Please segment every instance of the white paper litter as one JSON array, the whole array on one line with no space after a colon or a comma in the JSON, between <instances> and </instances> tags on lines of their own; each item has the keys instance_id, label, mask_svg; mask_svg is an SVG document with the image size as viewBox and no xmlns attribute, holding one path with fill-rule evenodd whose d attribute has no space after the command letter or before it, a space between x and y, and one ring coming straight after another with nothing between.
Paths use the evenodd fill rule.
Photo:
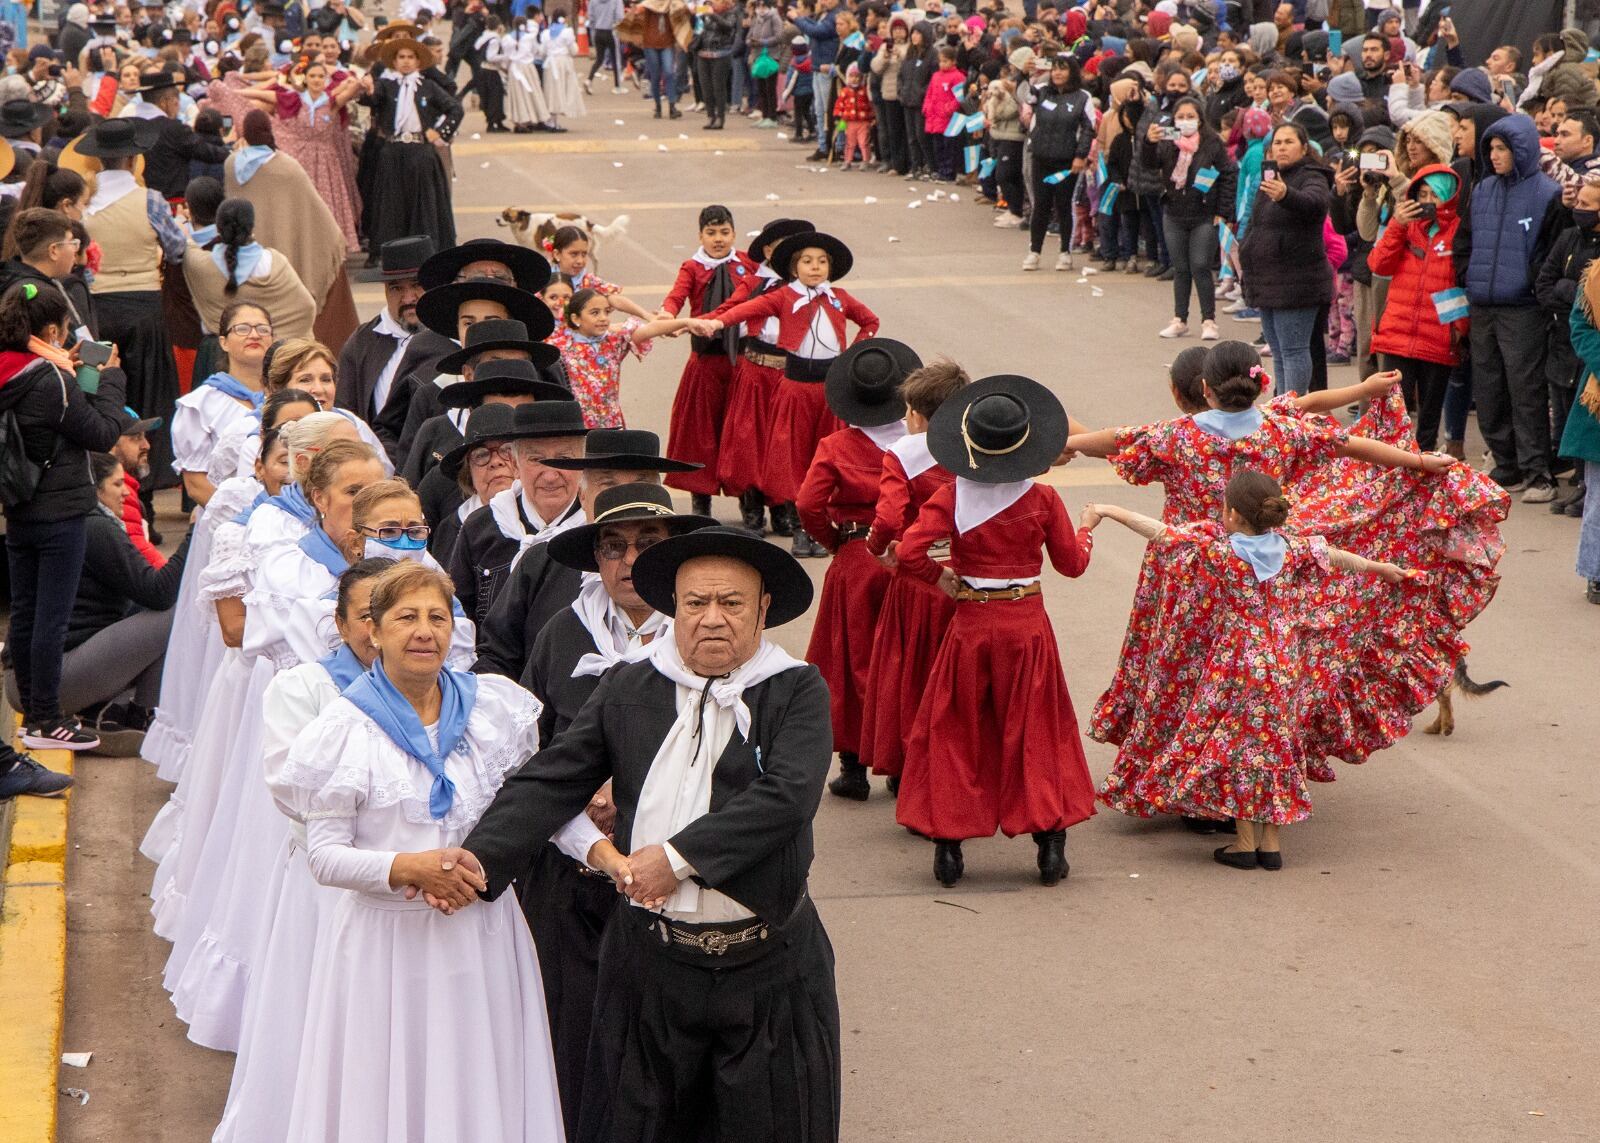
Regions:
<instances>
[{"instance_id":1,"label":"white paper litter","mask_svg":"<svg viewBox=\"0 0 1600 1143\"><path fill-rule=\"evenodd\" d=\"M641 134L637 137L639 141L648 141L650 137L648 134Z\"/></svg>"},{"instance_id":2,"label":"white paper litter","mask_svg":"<svg viewBox=\"0 0 1600 1143\"><path fill-rule=\"evenodd\" d=\"M1091 276L1098 273L1098 268L1091 266L1083 268L1082 273L1086 276Z\"/></svg>"},{"instance_id":3,"label":"white paper litter","mask_svg":"<svg viewBox=\"0 0 1600 1143\"><path fill-rule=\"evenodd\" d=\"M666 152L670 149L664 144L658 144L658 148L657 148L659 152Z\"/></svg>"},{"instance_id":4,"label":"white paper litter","mask_svg":"<svg viewBox=\"0 0 1600 1143\"><path fill-rule=\"evenodd\" d=\"M688 140L690 136L681 132L677 137L681 140Z\"/></svg>"},{"instance_id":5,"label":"white paper litter","mask_svg":"<svg viewBox=\"0 0 1600 1143\"><path fill-rule=\"evenodd\" d=\"M901 240L897 237L893 236L889 236L887 240L891 243L897 243Z\"/></svg>"},{"instance_id":6,"label":"white paper litter","mask_svg":"<svg viewBox=\"0 0 1600 1143\"><path fill-rule=\"evenodd\" d=\"M921 199L910 201L906 206L910 209L917 209L923 204Z\"/></svg>"},{"instance_id":7,"label":"white paper litter","mask_svg":"<svg viewBox=\"0 0 1600 1143\"><path fill-rule=\"evenodd\" d=\"M489 169L490 163L486 161L480 164L480 169Z\"/></svg>"},{"instance_id":8,"label":"white paper litter","mask_svg":"<svg viewBox=\"0 0 1600 1143\"><path fill-rule=\"evenodd\" d=\"M93 1052L71 1052L62 1054L61 1061L64 1065L79 1068L84 1068L88 1066L92 1057Z\"/></svg>"},{"instance_id":9,"label":"white paper litter","mask_svg":"<svg viewBox=\"0 0 1600 1143\"><path fill-rule=\"evenodd\" d=\"M957 193L951 193L949 196L949 200L952 202L960 202L960 195Z\"/></svg>"},{"instance_id":10,"label":"white paper litter","mask_svg":"<svg viewBox=\"0 0 1600 1143\"><path fill-rule=\"evenodd\" d=\"M1074 284L1088 284L1088 277L1079 277Z\"/></svg>"},{"instance_id":11,"label":"white paper litter","mask_svg":"<svg viewBox=\"0 0 1600 1143\"><path fill-rule=\"evenodd\" d=\"M619 161L614 161L612 165L615 168L623 168L623 163Z\"/></svg>"},{"instance_id":12,"label":"white paper litter","mask_svg":"<svg viewBox=\"0 0 1600 1143\"><path fill-rule=\"evenodd\" d=\"M614 119L614 125L621 126L625 125L625 121L621 119Z\"/></svg>"},{"instance_id":13,"label":"white paper litter","mask_svg":"<svg viewBox=\"0 0 1600 1143\"><path fill-rule=\"evenodd\" d=\"M782 141L787 141L789 137L786 133L780 132L775 134L775 139Z\"/></svg>"},{"instance_id":14,"label":"white paper litter","mask_svg":"<svg viewBox=\"0 0 1600 1143\"><path fill-rule=\"evenodd\" d=\"M1104 291L1098 287L1091 287L1091 295L1094 297L1101 297L1104 295Z\"/></svg>"},{"instance_id":15,"label":"white paper litter","mask_svg":"<svg viewBox=\"0 0 1600 1143\"><path fill-rule=\"evenodd\" d=\"M86 1106L90 1097L89 1092L83 1089L74 1087L63 1087L59 1089L60 1093L79 1102L80 1106Z\"/></svg>"},{"instance_id":16,"label":"white paper litter","mask_svg":"<svg viewBox=\"0 0 1600 1143\"><path fill-rule=\"evenodd\" d=\"M864 197L864 204L870 205L877 203L878 199L874 196L869 195Z\"/></svg>"},{"instance_id":17,"label":"white paper litter","mask_svg":"<svg viewBox=\"0 0 1600 1143\"><path fill-rule=\"evenodd\" d=\"M924 196L926 201L941 201L946 197L945 193L941 190L936 190Z\"/></svg>"},{"instance_id":18,"label":"white paper litter","mask_svg":"<svg viewBox=\"0 0 1600 1143\"><path fill-rule=\"evenodd\" d=\"M481 134L476 132L471 135L472 140L476 141L481 139Z\"/></svg>"},{"instance_id":19,"label":"white paper litter","mask_svg":"<svg viewBox=\"0 0 1600 1143\"><path fill-rule=\"evenodd\" d=\"M769 192L765 197L767 201L779 201L780 197L778 194Z\"/></svg>"},{"instance_id":20,"label":"white paper litter","mask_svg":"<svg viewBox=\"0 0 1600 1143\"><path fill-rule=\"evenodd\" d=\"M723 156L724 152L721 150L717 150L713 152L714 156Z\"/></svg>"}]
</instances>

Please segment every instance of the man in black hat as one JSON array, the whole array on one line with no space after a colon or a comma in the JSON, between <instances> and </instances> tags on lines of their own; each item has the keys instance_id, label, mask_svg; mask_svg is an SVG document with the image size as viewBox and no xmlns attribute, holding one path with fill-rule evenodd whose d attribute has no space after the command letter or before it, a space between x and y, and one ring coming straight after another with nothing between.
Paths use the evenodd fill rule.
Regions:
<instances>
[{"instance_id":1,"label":"man in black hat","mask_svg":"<svg viewBox=\"0 0 1600 1143\"><path fill-rule=\"evenodd\" d=\"M506 585L478 628L478 658L474 671L501 674L526 684L533 645L549 619L576 599L582 584L580 573L551 559L546 545L535 545L515 561ZM624 482L659 484L663 473L693 471L697 465L661 456L659 436L645 430L593 429L586 436L582 459L552 458L544 462L550 467L578 471L581 518L572 518L573 527L588 522L599 492Z\"/></svg>"},{"instance_id":2,"label":"man in black hat","mask_svg":"<svg viewBox=\"0 0 1600 1143\"><path fill-rule=\"evenodd\" d=\"M640 600L673 619L672 635L654 640L638 659L611 666L570 725L508 780L463 845L481 866L491 899L525 870L547 835L581 809L608 779L615 790L614 843L630 855L629 901L614 904L601 941L594 1018L576 1137L586 1143L637 1143L706 1137L786 1143L828 1143L839 1137L839 1027L831 947L806 887L813 850L812 828L831 754L827 690L814 667L798 662L765 638L765 631L804 613L813 594L809 577L789 554L739 528L708 527L658 541L637 557L630 578Z\"/></svg>"},{"instance_id":3,"label":"man in black hat","mask_svg":"<svg viewBox=\"0 0 1600 1143\"><path fill-rule=\"evenodd\" d=\"M222 164L227 158L230 150L226 144L199 135L179 118L181 71L165 70L144 73L139 90L144 111L138 117L156 120L161 128L155 143L146 151L144 177L146 186L159 192L170 201L180 199L189 181L192 162Z\"/></svg>"},{"instance_id":4,"label":"man in black hat","mask_svg":"<svg viewBox=\"0 0 1600 1143\"><path fill-rule=\"evenodd\" d=\"M426 236L414 236L383 243L380 253L386 307L375 317L360 326L345 343L339 354L336 405L368 421L384 444L392 463L398 465L404 458L397 450L404 406L398 424L385 416L389 397L411 343L423 331L415 310L424 290L419 281L420 268L434 252L433 240ZM449 352L449 344L439 346L433 360Z\"/></svg>"},{"instance_id":5,"label":"man in black hat","mask_svg":"<svg viewBox=\"0 0 1600 1143\"><path fill-rule=\"evenodd\" d=\"M39 155L42 143L42 129L54 119L54 113L48 106L26 99L18 99L0 104L0 137L4 138L14 154L14 166L6 181L20 181L26 177L27 170Z\"/></svg>"},{"instance_id":6,"label":"man in black hat","mask_svg":"<svg viewBox=\"0 0 1600 1143\"><path fill-rule=\"evenodd\" d=\"M582 457L586 430L581 408L574 400L538 400L515 408L510 439L517 476L513 484L467 517L446 565L456 585L456 595L467 615L477 623L482 623L520 554L569 528L582 511L577 497L578 477L574 472L547 466L545 460Z\"/></svg>"}]
</instances>

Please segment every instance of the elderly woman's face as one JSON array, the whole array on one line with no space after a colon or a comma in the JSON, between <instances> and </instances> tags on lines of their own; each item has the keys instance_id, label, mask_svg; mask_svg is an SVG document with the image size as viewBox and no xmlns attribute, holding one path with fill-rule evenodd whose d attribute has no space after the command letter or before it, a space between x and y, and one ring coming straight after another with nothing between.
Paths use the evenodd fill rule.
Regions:
<instances>
[{"instance_id":1,"label":"elderly woman's face","mask_svg":"<svg viewBox=\"0 0 1600 1143\"><path fill-rule=\"evenodd\" d=\"M770 596L764 594L759 573L748 564L728 557L710 556L688 560L678 571L675 587L674 635L680 655L690 670L703 677L716 677L732 671L751 659L758 649Z\"/></svg>"},{"instance_id":2,"label":"elderly woman's face","mask_svg":"<svg viewBox=\"0 0 1600 1143\"><path fill-rule=\"evenodd\" d=\"M384 615L381 624L371 625L372 639L380 652L385 673L392 679L420 681L437 677L444 664L453 632L452 604L441 589L423 585L407 593L394 603Z\"/></svg>"}]
</instances>

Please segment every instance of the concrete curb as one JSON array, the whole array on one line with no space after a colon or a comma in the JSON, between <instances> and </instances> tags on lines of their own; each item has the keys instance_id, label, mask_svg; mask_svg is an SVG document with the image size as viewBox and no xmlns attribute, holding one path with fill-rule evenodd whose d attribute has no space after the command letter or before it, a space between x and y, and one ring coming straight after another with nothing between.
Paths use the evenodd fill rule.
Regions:
<instances>
[{"instance_id":1,"label":"concrete curb","mask_svg":"<svg viewBox=\"0 0 1600 1143\"><path fill-rule=\"evenodd\" d=\"M61 798L19 797L13 801L11 830L0 897L0 1011L5 1017L7 1094L0 1102L0 1143L48 1143L56 1138L58 1103L57 1088L64 1016L66 956L66 866L69 793ZM34 758L51 769L71 775L74 755L69 751L35 751Z\"/></svg>"}]
</instances>

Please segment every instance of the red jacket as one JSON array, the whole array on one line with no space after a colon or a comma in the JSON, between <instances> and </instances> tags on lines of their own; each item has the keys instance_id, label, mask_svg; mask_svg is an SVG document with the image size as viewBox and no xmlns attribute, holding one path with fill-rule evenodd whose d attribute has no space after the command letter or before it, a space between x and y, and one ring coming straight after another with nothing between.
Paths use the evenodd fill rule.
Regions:
<instances>
[{"instance_id":1,"label":"red jacket","mask_svg":"<svg viewBox=\"0 0 1600 1143\"><path fill-rule=\"evenodd\" d=\"M854 426L827 435L819 444L796 500L796 508L805 531L830 551L838 551L840 524L870 524L874 512L880 475L886 454L865 432Z\"/></svg>"},{"instance_id":2,"label":"red jacket","mask_svg":"<svg viewBox=\"0 0 1600 1143\"><path fill-rule=\"evenodd\" d=\"M716 317L727 325L776 317L778 324L776 344L786 353L795 354L801 347L813 321L819 315L830 323L841 350L853 343L846 336L846 320L855 323L858 328L855 340L875 336L880 321L869 308L844 290L830 286L831 296L823 295L807 298L805 288L791 282L733 306L719 309Z\"/></svg>"},{"instance_id":3,"label":"red jacket","mask_svg":"<svg viewBox=\"0 0 1600 1143\"><path fill-rule=\"evenodd\" d=\"M938 582L943 566L928 556L929 546L947 537L951 540L950 567L961 577L1016 579L1040 576L1046 553L1055 570L1068 577L1080 577L1090 563L1091 533L1074 527L1059 494L1051 487L1035 483L1020 499L990 519L964 533L958 532L955 521L956 484L952 483L937 490L923 507L916 522L906 532L897 553L903 571L930 584Z\"/></svg>"},{"instance_id":4,"label":"red jacket","mask_svg":"<svg viewBox=\"0 0 1600 1143\"><path fill-rule=\"evenodd\" d=\"M674 284L662 303L661 309L674 316L678 316L686 302L690 308L690 316L700 317L705 315L706 292L718 267L708 267L693 257L682 263ZM748 294L747 279L753 279L756 266L744 253L736 251L733 257L725 263L731 280L731 291L725 302L740 297L741 290Z\"/></svg>"},{"instance_id":5,"label":"red jacket","mask_svg":"<svg viewBox=\"0 0 1600 1143\"><path fill-rule=\"evenodd\" d=\"M122 520L134 547L151 567L158 570L165 566L167 559L148 539L140 497L140 485L134 474L125 472L126 493L122 508Z\"/></svg>"},{"instance_id":6,"label":"red jacket","mask_svg":"<svg viewBox=\"0 0 1600 1143\"><path fill-rule=\"evenodd\" d=\"M1456 288L1455 247L1460 220L1458 216L1459 180L1456 195L1439 205L1435 222L1418 219L1404 225L1391 221L1368 256L1369 266L1374 274L1391 278L1388 297L1371 345L1376 352L1454 366L1460 361L1457 347L1467 336L1467 319L1441 324L1432 295ZM1405 197L1415 199L1424 175L1453 173L1449 166L1433 165L1420 169L1408 188Z\"/></svg>"},{"instance_id":7,"label":"red jacket","mask_svg":"<svg viewBox=\"0 0 1600 1143\"><path fill-rule=\"evenodd\" d=\"M833 108L833 118L847 122L873 122L875 115L870 95L865 84L853 88L845 85L840 91Z\"/></svg>"},{"instance_id":8,"label":"red jacket","mask_svg":"<svg viewBox=\"0 0 1600 1143\"><path fill-rule=\"evenodd\" d=\"M954 476L932 461L926 450L926 433L905 437L885 453L879 479L877 500L870 533L865 542L874 556L883 555L891 542L898 540L916 519L923 505L940 487L954 482ZM907 455L913 457L918 470L914 476L910 475L906 460Z\"/></svg>"}]
</instances>

